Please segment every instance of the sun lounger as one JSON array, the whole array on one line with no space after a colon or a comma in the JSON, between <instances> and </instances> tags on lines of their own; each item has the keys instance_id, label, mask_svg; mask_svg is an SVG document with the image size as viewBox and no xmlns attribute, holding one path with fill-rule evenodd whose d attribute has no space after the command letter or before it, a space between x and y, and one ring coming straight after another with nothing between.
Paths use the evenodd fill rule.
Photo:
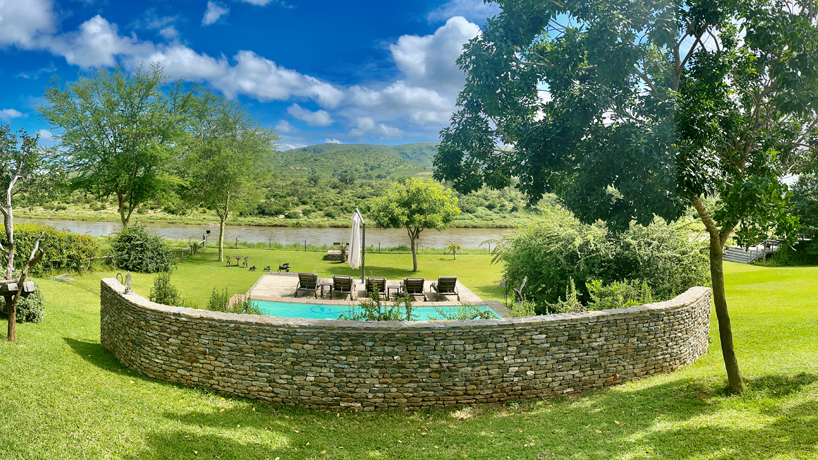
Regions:
<instances>
[{"instance_id":1,"label":"sun lounger","mask_svg":"<svg viewBox=\"0 0 818 460\"><path fill-rule=\"evenodd\" d=\"M446 296L451 295L455 295L459 302L460 298L456 288L457 280L457 276L442 276L444 277L439 277L437 282L431 284L430 288L437 293L438 297L442 295Z\"/></svg>"},{"instance_id":2,"label":"sun lounger","mask_svg":"<svg viewBox=\"0 0 818 460\"><path fill-rule=\"evenodd\" d=\"M349 295L350 299L352 299L353 288L354 286L354 282L351 276L347 275L333 275L333 283L332 292L333 294L338 293Z\"/></svg>"},{"instance_id":3,"label":"sun lounger","mask_svg":"<svg viewBox=\"0 0 818 460\"><path fill-rule=\"evenodd\" d=\"M408 277L404 279L401 293L403 295L422 296L425 302L427 299L426 295L423 291L424 287L425 279L421 277Z\"/></svg>"},{"instance_id":4,"label":"sun lounger","mask_svg":"<svg viewBox=\"0 0 818 460\"><path fill-rule=\"evenodd\" d=\"M312 292L317 299L318 278L317 274L307 273L298 273L299 280L296 289L295 293L295 297L297 297L299 291L303 291Z\"/></svg>"},{"instance_id":5,"label":"sun lounger","mask_svg":"<svg viewBox=\"0 0 818 460\"><path fill-rule=\"evenodd\" d=\"M377 292L380 297L385 298L386 296L386 278L382 277L368 277L365 284L366 296L369 297L372 293Z\"/></svg>"}]
</instances>

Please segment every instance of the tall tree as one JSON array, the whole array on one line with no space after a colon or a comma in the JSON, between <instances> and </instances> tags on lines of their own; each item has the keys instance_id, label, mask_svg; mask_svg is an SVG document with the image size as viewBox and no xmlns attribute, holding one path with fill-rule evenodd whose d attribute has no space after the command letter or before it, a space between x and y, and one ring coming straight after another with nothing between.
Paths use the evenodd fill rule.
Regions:
<instances>
[{"instance_id":1,"label":"tall tree","mask_svg":"<svg viewBox=\"0 0 818 460\"><path fill-rule=\"evenodd\" d=\"M16 244L14 232L13 197L22 192L35 192L46 189L58 174L50 174L42 151L38 146L38 135L30 136L22 129L16 134L12 132L9 125L0 125L0 185L4 193L4 202L0 205L6 236L7 246L0 244L0 252L6 260L5 280L11 281L15 271L15 258ZM16 310L26 277L30 269L41 259L43 252L39 245L45 231L37 238L32 252L16 281L19 288L17 293L6 301L6 310L8 317L8 328L7 341L16 341Z\"/></svg>"},{"instance_id":2,"label":"tall tree","mask_svg":"<svg viewBox=\"0 0 818 460\"><path fill-rule=\"evenodd\" d=\"M183 195L188 203L205 206L214 210L219 219L219 262L224 260L224 226L231 214L253 203L259 196L261 189L260 183L270 164L270 159L277 147L280 137L270 128L263 126L249 115L244 107L237 102L232 102L209 92L203 92L193 106L193 129L185 150L184 168L186 177Z\"/></svg>"},{"instance_id":3,"label":"tall tree","mask_svg":"<svg viewBox=\"0 0 818 460\"><path fill-rule=\"evenodd\" d=\"M53 79L44 96L46 103L37 108L41 117L57 132L66 168L71 174L71 189L82 189L100 198L115 197L122 225L127 226L132 213L141 204L168 190L175 182L167 170L174 162L174 147L186 135L188 106L192 95L185 91L181 81L165 86L162 67L152 66L147 72L140 69L129 75L119 67L112 71L101 69L66 86L63 90L58 79Z\"/></svg>"},{"instance_id":4,"label":"tall tree","mask_svg":"<svg viewBox=\"0 0 818 460\"><path fill-rule=\"evenodd\" d=\"M452 195L452 191L431 180L424 180L417 178L409 178L402 184L396 183L393 189L384 196L373 199L371 211L377 226L383 228L406 228L409 237L413 261L413 271L418 271L417 252L417 241L422 231L426 229L435 229L439 231L448 227L452 221L460 212L457 198Z\"/></svg>"},{"instance_id":5,"label":"tall tree","mask_svg":"<svg viewBox=\"0 0 818 460\"><path fill-rule=\"evenodd\" d=\"M693 205L710 238L710 269L721 344L730 388L738 392L744 388L734 349L722 267L723 247L736 228L747 244L771 229L780 234L791 234L795 223L785 212L786 186L778 179L803 167L814 158L818 141L815 112L818 107L818 8L813 0L600 0L582 1L498 0L502 12L484 27L481 34L467 44L457 63L468 75L450 126L441 132L442 142L435 160L437 178L451 180L459 191L468 192L484 184L502 188L519 176L519 188L533 200L554 191L584 223L602 219L615 228L625 228L633 220L646 225L657 215L671 222Z\"/></svg>"}]
</instances>

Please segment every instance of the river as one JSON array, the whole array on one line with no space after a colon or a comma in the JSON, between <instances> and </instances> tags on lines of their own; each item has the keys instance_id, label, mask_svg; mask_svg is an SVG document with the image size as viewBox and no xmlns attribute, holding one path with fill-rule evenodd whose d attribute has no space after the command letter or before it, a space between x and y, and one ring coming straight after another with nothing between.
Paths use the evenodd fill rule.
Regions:
<instances>
[{"instance_id":1,"label":"river","mask_svg":"<svg viewBox=\"0 0 818 460\"><path fill-rule=\"evenodd\" d=\"M285 227L236 226L227 225L225 231L225 245L235 244L236 239L242 242L256 243L261 242L265 243L276 242L287 245L294 244L329 245L335 242L348 242L350 235L350 228L307 228ZM440 232L433 230L424 230L419 239L420 247L446 247L453 241L464 248L476 248L486 240L500 238L511 229L485 228L450 228ZM206 230L211 230L208 242L216 242L218 237L218 226L156 223L141 224L145 225L151 232L167 239L200 241ZM70 232L95 236L108 235L118 232L121 227L121 223L15 218L16 222L33 223L52 226ZM409 246L409 239L405 229L383 229L366 227L366 246L379 247Z\"/></svg>"}]
</instances>

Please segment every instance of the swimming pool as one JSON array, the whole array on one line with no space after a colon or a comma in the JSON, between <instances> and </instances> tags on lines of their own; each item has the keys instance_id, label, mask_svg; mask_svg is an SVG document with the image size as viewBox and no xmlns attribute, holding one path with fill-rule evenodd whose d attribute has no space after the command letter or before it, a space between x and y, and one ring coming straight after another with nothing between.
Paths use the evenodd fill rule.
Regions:
<instances>
[{"instance_id":1,"label":"swimming pool","mask_svg":"<svg viewBox=\"0 0 818 460\"><path fill-rule=\"evenodd\" d=\"M253 300L253 303L266 315L281 317L317 319L338 319L340 315L348 313L350 307L345 305L310 304L304 303L281 302L260 300ZM438 320L442 319L439 313L432 307L415 307L412 312L420 320ZM479 306L479 310L489 310L497 317L496 313L488 307L484 306ZM439 307L442 308L453 308L451 307Z\"/></svg>"}]
</instances>

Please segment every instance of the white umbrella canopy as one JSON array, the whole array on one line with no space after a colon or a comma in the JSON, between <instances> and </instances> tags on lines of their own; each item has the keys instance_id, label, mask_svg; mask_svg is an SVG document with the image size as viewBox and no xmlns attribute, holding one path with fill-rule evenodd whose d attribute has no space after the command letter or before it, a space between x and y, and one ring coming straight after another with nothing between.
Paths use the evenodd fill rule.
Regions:
<instances>
[{"instance_id":1,"label":"white umbrella canopy","mask_svg":"<svg viewBox=\"0 0 818 460\"><path fill-rule=\"evenodd\" d=\"M361 261L361 223L362 219L359 213L357 212L351 217L352 225L348 253L348 260L349 266L353 269L359 268Z\"/></svg>"}]
</instances>

